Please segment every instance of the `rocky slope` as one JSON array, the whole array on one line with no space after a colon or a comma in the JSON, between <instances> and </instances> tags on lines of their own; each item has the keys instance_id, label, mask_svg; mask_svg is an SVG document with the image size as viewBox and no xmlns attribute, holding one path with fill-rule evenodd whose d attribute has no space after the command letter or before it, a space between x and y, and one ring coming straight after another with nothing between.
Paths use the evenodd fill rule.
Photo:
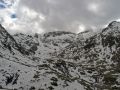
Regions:
<instances>
[{"instance_id":1,"label":"rocky slope","mask_svg":"<svg viewBox=\"0 0 120 90\"><path fill-rule=\"evenodd\" d=\"M65 60L73 63L74 62L79 65L75 68L77 68L77 74L78 72L81 78L84 82L83 83L85 84L87 89L90 90L105 90L103 89L112 90L119 90L120 88L120 68L119 63L120 57L119 59L120 53L119 54L120 48L120 23L115 21L111 23L110 23L107 28L103 29L102 32L99 33L83 41L81 42L83 43L75 42L78 44L72 44L70 45L64 50L59 54L59 57L62 57L64 61ZM80 68L80 72L79 70Z\"/></svg>"},{"instance_id":2,"label":"rocky slope","mask_svg":"<svg viewBox=\"0 0 120 90\"><path fill-rule=\"evenodd\" d=\"M38 34L32 35L20 34L10 35L1 25L0 28L0 89L13 90L120 90L120 65L119 67L120 61L120 23L115 21L111 23L104 29L99 33L95 34L89 31L87 31L77 34L72 33L68 32L60 31L46 33L42 35Z\"/></svg>"}]
</instances>

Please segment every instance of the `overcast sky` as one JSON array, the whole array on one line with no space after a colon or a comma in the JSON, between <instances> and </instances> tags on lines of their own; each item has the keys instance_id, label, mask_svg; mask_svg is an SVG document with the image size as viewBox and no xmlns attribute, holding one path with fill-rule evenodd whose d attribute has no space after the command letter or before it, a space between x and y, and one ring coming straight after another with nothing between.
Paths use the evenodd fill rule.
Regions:
<instances>
[{"instance_id":1,"label":"overcast sky","mask_svg":"<svg viewBox=\"0 0 120 90\"><path fill-rule=\"evenodd\" d=\"M14 33L18 32L29 33L43 33L49 31L54 31L58 30L65 31L69 31L77 33L85 30L88 29L98 30L103 27L110 22L114 20L120 20L120 0L0 0L0 21L1 23L9 32Z\"/></svg>"}]
</instances>

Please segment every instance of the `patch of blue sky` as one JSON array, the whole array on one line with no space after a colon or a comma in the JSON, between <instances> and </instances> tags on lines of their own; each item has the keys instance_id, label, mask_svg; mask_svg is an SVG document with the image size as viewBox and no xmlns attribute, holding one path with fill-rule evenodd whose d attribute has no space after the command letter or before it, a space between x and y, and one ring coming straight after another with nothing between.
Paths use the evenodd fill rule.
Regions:
<instances>
[{"instance_id":1,"label":"patch of blue sky","mask_svg":"<svg viewBox=\"0 0 120 90\"><path fill-rule=\"evenodd\" d=\"M11 7L13 3L7 3L3 0L0 0L0 9L2 9L6 8Z\"/></svg>"},{"instance_id":2,"label":"patch of blue sky","mask_svg":"<svg viewBox=\"0 0 120 90\"><path fill-rule=\"evenodd\" d=\"M0 9L2 9L6 8L6 5L5 4L0 2Z\"/></svg>"},{"instance_id":3,"label":"patch of blue sky","mask_svg":"<svg viewBox=\"0 0 120 90\"><path fill-rule=\"evenodd\" d=\"M0 2L4 3L4 0L0 0Z\"/></svg>"},{"instance_id":4,"label":"patch of blue sky","mask_svg":"<svg viewBox=\"0 0 120 90\"><path fill-rule=\"evenodd\" d=\"M13 19L16 19L17 17L17 15L15 14L11 14L11 16L9 16Z\"/></svg>"}]
</instances>

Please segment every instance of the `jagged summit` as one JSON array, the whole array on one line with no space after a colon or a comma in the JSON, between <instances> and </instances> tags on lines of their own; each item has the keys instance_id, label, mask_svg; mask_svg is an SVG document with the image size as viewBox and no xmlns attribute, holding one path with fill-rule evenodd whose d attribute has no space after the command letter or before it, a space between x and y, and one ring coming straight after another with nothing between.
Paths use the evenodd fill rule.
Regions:
<instances>
[{"instance_id":1,"label":"jagged summit","mask_svg":"<svg viewBox=\"0 0 120 90\"><path fill-rule=\"evenodd\" d=\"M116 27L120 27L120 22L116 21L112 21L108 26L108 27L112 28Z\"/></svg>"}]
</instances>

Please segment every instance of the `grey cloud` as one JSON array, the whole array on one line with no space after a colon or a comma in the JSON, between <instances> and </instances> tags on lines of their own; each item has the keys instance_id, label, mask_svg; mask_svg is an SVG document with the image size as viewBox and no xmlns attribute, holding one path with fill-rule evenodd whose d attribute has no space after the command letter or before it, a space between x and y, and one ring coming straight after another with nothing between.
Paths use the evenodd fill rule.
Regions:
<instances>
[{"instance_id":1,"label":"grey cloud","mask_svg":"<svg viewBox=\"0 0 120 90\"><path fill-rule=\"evenodd\" d=\"M41 25L44 29L46 31L52 31L57 29L58 30L69 30L75 32L78 30L75 28L72 28L71 25L73 25L75 21L76 22L80 22L80 23L85 25L86 27L95 26L98 28L102 27L105 24L112 20L114 20L120 17L120 9L119 3L120 5L120 0L49 0L49 3L48 0L21 0L21 5L24 5L30 8L31 9L35 10L35 11L43 14L44 16L45 14L46 19L45 21L41 23ZM94 2L100 5L100 11L96 14L88 10L87 8L90 3L94 3ZM71 30L74 29L76 29L77 30ZM103 15L100 14L103 13ZM71 26L72 29L70 29Z\"/></svg>"}]
</instances>

